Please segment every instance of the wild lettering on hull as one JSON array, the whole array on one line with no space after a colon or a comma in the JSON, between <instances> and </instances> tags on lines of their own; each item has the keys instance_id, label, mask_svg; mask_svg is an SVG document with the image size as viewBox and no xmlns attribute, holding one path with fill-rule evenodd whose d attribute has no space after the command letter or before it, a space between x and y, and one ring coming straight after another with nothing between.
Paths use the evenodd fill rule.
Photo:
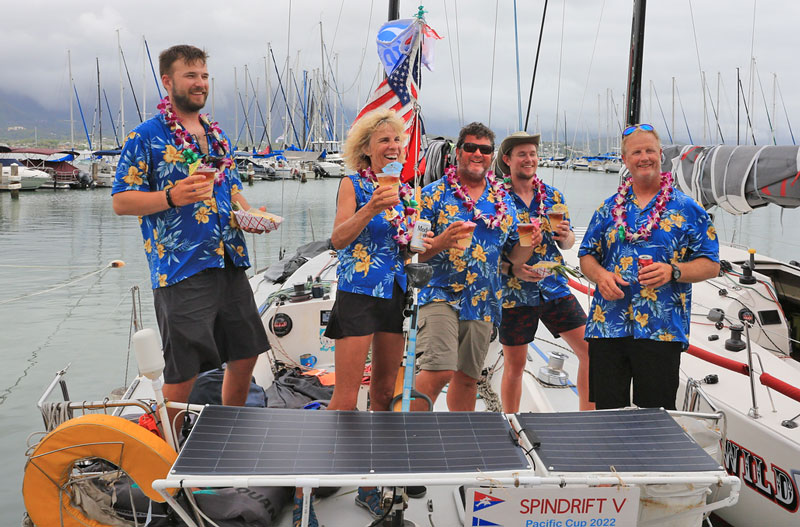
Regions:
<instances>
[{"instance_id":1,"label":"wild lettering on hull","mask_svg":"<svg viewBox=\"0 0 800 527\"><path fill-rule=\"evenodd\" d=\"M772 481L767 480L768 474L767 463L764 458L728 439L725 444L724 461L725 470L730 474L741 478L746 485L765 497L771 500L791 513L798 511L798 490L795 482L788 472L773 464L771 465L772 473Z\"/></svg>"}]
</instances>

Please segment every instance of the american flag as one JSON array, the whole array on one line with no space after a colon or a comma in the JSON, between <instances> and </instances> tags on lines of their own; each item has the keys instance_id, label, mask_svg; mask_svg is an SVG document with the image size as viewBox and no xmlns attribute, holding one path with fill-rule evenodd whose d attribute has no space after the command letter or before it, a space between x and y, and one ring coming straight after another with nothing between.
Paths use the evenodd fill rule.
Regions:
<instances>
[{"instance_id":1,"label":"american flag","mask_svg":"<svg viewBox=\"0 0 800 527\"><path fill-rule=\"evenodd\" d=\"M421 85L421 75L420 70L422 33L427 37L441 38L421 20L414 20L415 30L411 32L407 38L415 40L408 48L408 53L401 58L389 76L380 83L366 104L359 113L354 122L358 121L363 115L380 108L388 108L394 110L403 120L405 124L404 130L407 135L405 144L406 160L402 174L402 178L404 182L413 178L419 154L421 130L422 129L417 102L418 92Z\"/></svg>"}]
</instances>

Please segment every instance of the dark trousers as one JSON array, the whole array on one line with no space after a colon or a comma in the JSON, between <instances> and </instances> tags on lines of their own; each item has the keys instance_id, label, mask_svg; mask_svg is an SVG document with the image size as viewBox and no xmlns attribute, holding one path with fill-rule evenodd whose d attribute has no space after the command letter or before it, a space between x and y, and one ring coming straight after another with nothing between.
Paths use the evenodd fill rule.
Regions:
<instances>
[{"instance_id":1,"label":"dark trousers","mask_svg":"<svg viewBox=\"0 0 800 527\"><path fill-rule=\"evenodd\" d=\"M630 406L631 381L633 385L633 403L639 407L675 409L676 396L679 383L680 356L683 349L683 343L624 337L626 338L587 338L589 345L590 368L589 399L596 403L596 409L610 409Z\"/></svg>"}]
</instances>

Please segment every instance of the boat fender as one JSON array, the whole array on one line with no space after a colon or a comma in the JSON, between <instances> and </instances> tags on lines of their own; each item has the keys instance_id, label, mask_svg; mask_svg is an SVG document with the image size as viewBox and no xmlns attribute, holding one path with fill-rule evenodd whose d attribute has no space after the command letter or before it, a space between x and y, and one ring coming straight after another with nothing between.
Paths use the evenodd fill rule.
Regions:
<instances>
[{"instance_id":1,"label":"boat fender","mask_svg":"<svg viewBox=\"0 0 800 527\"><path fill-rule=\"evenodd\" d=\"M121 417L99 414L87 414L63 423L44 437L31 454L25 466L23 484L23 496L26 509L34 524L42 526L59 525L67 527L102 527L100 523L85 516L83 512L72 504L70 493L62 490L69 479L75 463L84 459L99 458L114 464L126 473L150 499L161 503L165 499L150 486L154 480L166 477L170 468L177 458L177 453L162 439L140 426Z\"/></svg>"}]
</instances>

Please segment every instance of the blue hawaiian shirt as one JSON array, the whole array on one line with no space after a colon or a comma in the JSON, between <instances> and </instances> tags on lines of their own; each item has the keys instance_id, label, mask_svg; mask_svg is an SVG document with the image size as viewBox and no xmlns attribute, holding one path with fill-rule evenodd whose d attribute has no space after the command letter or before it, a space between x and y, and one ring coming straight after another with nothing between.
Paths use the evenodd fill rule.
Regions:
<instances>
[{"instance_id":1,"label":"blue hawaiian shirt","mask_svg":"<svg viewBox=\"0 0 800 527\"><path fill-rule=\"evenodd\" d=\"M579 251L579 256L592 255L606 269L619 275L632 285L620 287L625 293L624 300L608 301L595 291L585 334L586 338L606 338L629 337L666 341L679 341L688 346L692 288L690 283L669 282L657 288L642 287L638 283L638 255L652 255L654 262L686 262L702 257L719 262L719 245L714 227L706 210L685 194L674 188L657 228L653 229L650 240L631 243L620 241L611 212L614 205L614 196L606 200L593 215ZM645 223L655 203L657 195L641 210L636 200L633 190L629 188L626 198L626 220L631 230L636 230Z\"/></svg>"},{"instance_id":2,"label":"blue hawaiian shirt","mask_svg":"<svg viewBox=\"0 0 800 527\"><path fill-rule=\"evenodd\" d=\"M242 186L235 169L226 170L223 182L214 185L213 196L207 200L139 217L144 243L144 248L150 269L153 289L175 284L207 268L223 268L225 253L237 267L250 267L244 236L231 212L231 197L241 191ZM121 153L111 195L126 191L160 191L174 186L177 181L188 177L188 169L184 163L182 155L175 147L172 133L161 114L142 123L129 133Z\"/></svg>"},{"instance_id":3,"label":"blue hawaiian shirt","mask_svg":"<svg viewBox=\"0 0 800 527\"><path fill-rule=\"evenodd\" d=\"M508 242L512 244L518 242L516 211L513 201L509 195L503 196L508 208L499 228L490 229L483 220L473 220L473 214L467 210L461 199L454 195L455 189L445 177L424 187L421 194L421 218L431 221L433 233L437 236L443 232L450 223L457 221L474 221L477 225L474 231L471 246L462 252L456 249L450 249L437 254L427 262L433 266L434 273L429 285L420 292L418 304L423 305L433 302L448 302L459 314L459 320L482 320L499 324L501 313L502 285L499 272L499 265L503 246ZM498 197L491 191L487 178L486 188L476 205L487 217L493 215Z\"/></svg>"},{"instance_id":4,"label":"blue hawaiian shirt","mask_svg":"<svg viewBox=\"0 0 800 527\"><path fill-rule=\"evenodd\" d=\"M572 294L567 286L567 278L559 274L555 273L538 282L521 281L516 277L503 276L504 283L503 298L503 308L509 308L524 306L534 306ZM563 264L563 258L553 237L553 229L547 216L540 217L542 233L542 242L534 248L532 256L527 263L532 265L540 261L556 261ZM538 197L535 193L529 207L515 192L511 191L517 212L517 222L522 223L530 223L531 219L538 219L539 204ZM555 188L543 183L545 190L544 211L550 210L554 204L559 203L566 205L563 195ZM567 211L564 218L569 221L569 215Z\"/></svg>"},{"instance_id":5,"label":"blue hawaiian shirt","mask_svg":"<svg viewBox=\"0 0 800 527\"><path fill-rule=\"evenodd\" d=\"M403 214L403 206L400 204L373 217L365 228L351 244L337 252L339 263L337 271L338 281L338 289L346 292L362 294L379 298L392 298L395 280L405 292L406 288L406 279L403 254L393 237L398 231L389 221L394 215ZM349 175L354 187L357 204L356 210L361 209L371 198L376 186L368 180L357 175Z\"/></svg>"}]
</instances>

